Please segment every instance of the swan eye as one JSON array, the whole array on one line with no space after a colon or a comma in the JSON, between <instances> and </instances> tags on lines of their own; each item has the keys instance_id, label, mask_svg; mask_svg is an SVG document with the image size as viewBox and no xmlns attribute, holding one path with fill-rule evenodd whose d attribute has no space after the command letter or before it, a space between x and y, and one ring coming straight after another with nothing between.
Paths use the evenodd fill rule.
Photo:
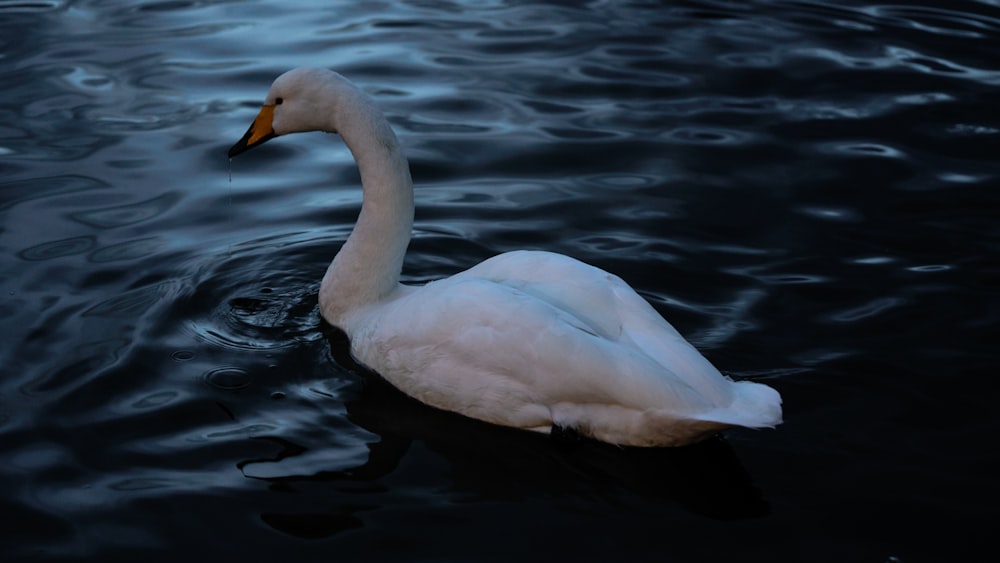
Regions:
<instances>
[{"instance_id":1,"label":"swan eye","mask_svg":"<svg viewBox=\"0 0 1000 563\"><path fill-rule=\"evenodd\" d=\"M276 97L275 103L276 105L280 105L283 103L283 99L282 97L278 97L277 99Z\"/></svg>"}]
</instances>

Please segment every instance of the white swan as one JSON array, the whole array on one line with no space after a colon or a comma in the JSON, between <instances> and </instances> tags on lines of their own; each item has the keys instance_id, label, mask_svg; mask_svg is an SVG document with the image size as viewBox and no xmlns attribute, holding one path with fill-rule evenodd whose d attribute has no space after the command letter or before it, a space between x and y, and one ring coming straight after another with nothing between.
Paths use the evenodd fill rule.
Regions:
<instances>
[{"instance_id":1,"label":"white swan","mask_svg":"<svg viewBox=\"0 0 1000 563\"><path fill-rule=\"evenodd\" d=\"M355 228L327 270L318 295L322 317L347 333L355 358L378 373L397 388L424 403L492 423L543 432L558 426L613 444L637 446L678 446L700 440L727 426L772 427L781 422L781 396L769 386L726 378L619 277L560 254L522 250L493 257L459 274L418 287L398 283L413 221L414 203L408 163L392 129L372 99L339 74L323 69L299 68L276 78L256 119L243 138L229 150L230 158L279 135L316 130L339 133L355 158L362 179L363 203Z\"/></svg>"}]
</instances>

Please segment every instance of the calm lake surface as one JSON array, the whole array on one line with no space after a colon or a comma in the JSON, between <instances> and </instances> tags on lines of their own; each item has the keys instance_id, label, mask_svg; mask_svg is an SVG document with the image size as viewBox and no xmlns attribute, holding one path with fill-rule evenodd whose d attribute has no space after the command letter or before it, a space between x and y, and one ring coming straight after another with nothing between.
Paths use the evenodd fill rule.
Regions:
<instances>
[{"instance_id":1,"label":"calm lake surface","mask_svg":"<svg viewBox=\"0 0 1000 563\"><path fill-rule=\"evenodd\" d=\"M489 2L149 2L0 1L0 371L0 559L7 561L407 561L970 561L996 557L997 434L1000 207L1000 4L995 0L940 2L699 1ZM390 118L410 157L418 211L403 280L417 284L449 275L500 252L524 248L562 252L623 276L727 375L771 384L783 394L786 423L772 431L734 430L698 446L671 450L627 450L506 430L431 410L401 397L350 361L343 336L320 321L315 302L321 276L353 226L360 204L357 171L338 137L316 133L277 140L228 165L225 150L244 133L274 77L302 64L335 68L372 94Z\"/></svg>"}]
</instances>

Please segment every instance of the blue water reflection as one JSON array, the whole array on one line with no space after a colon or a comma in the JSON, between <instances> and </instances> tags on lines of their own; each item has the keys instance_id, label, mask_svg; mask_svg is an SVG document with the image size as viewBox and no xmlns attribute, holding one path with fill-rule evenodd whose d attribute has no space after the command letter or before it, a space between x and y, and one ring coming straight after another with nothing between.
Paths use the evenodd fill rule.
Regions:
<instances>
[{"instance_id":1,"label":"blue water reflection","mask_svg":"<svg viewBox=\"0 0 1000 563\"><path fill-rule=\"evenodd\" d=\"M291 557L297 560L703 560L707 559L928 561L971 559L988 546L993 421L998 226L996 89L1000 16L995 3L723 1L651 2L227 2L0 2L0 321L5 344L0 350L0 513L13 515L0 530L0 557L17 561ZM405 146L417 186L417 214L403 281L417 284L450 275L499 252L529 247L566 253L623 276L729 376L767 381L785 396L786 423L774 432L734 431L699 447L669 452L637 452L504 431L426 409L380 386L347 355L343 336L321 322L315 309L319 280L353 225L361 201L350 153L334 135L298 136L267 145L230 167L224 152L245 130L273 77L301 64L335 68L377 98Z\"/></svg>"}]
</instances>

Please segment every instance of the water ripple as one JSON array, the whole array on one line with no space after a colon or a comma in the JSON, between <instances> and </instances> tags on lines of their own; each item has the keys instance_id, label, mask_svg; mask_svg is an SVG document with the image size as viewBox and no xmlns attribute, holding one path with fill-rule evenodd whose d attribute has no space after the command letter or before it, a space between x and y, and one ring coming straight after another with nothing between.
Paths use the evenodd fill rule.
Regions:
<instances>
[{"instance_id":1,"label":"water ripple","mask_svg":"<svg viewBox=\"0 0 1000 563\"><path fill-rule=\"evenodd\" d=\"M89 226L102 229L113 228L136 224L156 217L168 211L179 199L179 195L175 193L167 193L151 199L131 204L110 206L98 209L77 212L70 215L74 220Z\"/></svg>"},{"instance_id":2,"label":"water ripple","mask_svg":"<svg viewBox=\"0 0 1000 563\"><path fill-rule=\"evenodd\" d=\"M980 39L1000 34L1000 18L990 17L986 15L934 7L901 5L897 6L868 6L865 11L893 24L935 34L955 37Z\"/></svg>"},{"instance_id":3,"label":"water ripple","mask_svg":"<svg viewBox=\"0 0 1000 563\"><path fill-rule=\"evenodd\" d=\"M250 373L238 367L224 367L220 368L216 368L208 372L203 376L209 384L220 389L227 390L235 390L242 389L249 386L252 382L252 377Z\"/></svg>"},{"instance_id":4,"label":"water ripple","mask_svg":"<svg viewBox=\"0 0 1000 563\"><path fill-rule=\"evenodd\" d=\"M757 517L816 548L833 544L863 559L962 559L964 546L925 530L922 513L953 514L971 538L990 518L968 502L990 478L979 445L990 442L989 393L958 397L998 363L990 330L996 326L997 179L995 97L1000 19L995 1L880 3L783 0L656 2L318 2L152 0L140 2L1 2L0 201L0 359L6 376L0 379L1 511L19 515L0 534L13 559L215 557L310 559L320 538L343 559L476 559L494 539L482 522L504 521L512 538L527 537L555 520L583 533L572 542L550 542L557 559L634 559L658 548L635 530L666 517L677 531L672 554L705 553L705 518ZM294 136L270 143L227 173L225 151L245 130L272 78L299 64L335 68L369 91L390 118L410 158L418 208L402 280L416 284L446 276L505 250L533 248L564 252L623 276L727 375L768 379L786 397L786 424L773 432L730 432L726 441L664 455L550 443L449 417L379 388L317 314L318 282L358 216L360 193L351 155L335 136ZM774 559L774 541L732 549L712 544L709 559ZM216 540L220 529L233 536L254 536L253 554ZM494 549L497 559L516 559L528 544L514 539ZM458 541L433 543L446 527ZM754 459L751 477L736 456ZM754 510L732 510L746 497Z\"/></svg>"},{"instance_id":5,"label":"water ripple","mask_svg":"<svg viewBox=\"0 0 1000 563\"><path fill-rule=\"evenodd\" d=\"M841 311L830 315L831 320L836 322L853 323L879 315L893 308L900 306L903 302L901 299L892 297L884 297L876 299L857 307Z\"/></svg>"},{"instance_id":6,"label":"water ripple","mask_svg":"<svg viewBox=\"0 0 1000 563\"><path fill-rule=\"evenodd\" d=\"M153 409L159 408L182 397L177 391L169 390L164 391L158 391L140 398L131 403L130 407L138 410Z\"/></svg>"},{"instance_id":7,"label":"water ripple","mask_svg":"<svg viewBox=\"0 0 1000 563\"><path fill-rule=\"evenodd\" d=\"M131 261L152 255L163 248L167 244L158 237L147 237L103 246L90 254L88 258L93 263L104 263L124 261Z\"/></svg>"},{"instance_id":8,"label":"water ripple","mask_svg":"<svg viewBox=\"0 0 1000 563\"><path fill-rule=\"evenodd\" d=\"M66 2L56 1L57 0L47 1L30 1L8 0L0 3L0 13L35 12L55 11L59 10L65 6Z\"/></svg>"},{"instance_id":9,"label":"water ripple","mask_svg":"<svg viewBox=\"0 0 1000 563\"><path fill-rule=\"evenodd\" d=\"M799 212L810 217L826 221L845 222L857 222L862 220L863 216L859 211L844 207L809 205L797 208Z\"/></svg>"},{"instance_id":10,"label":"water ripple","mask_svg":"<svg viewBox=\"0 0 1000 563\"><path fill-rule=\"evenodd\" d=\"M0 203L0 212L5 211L24 203L38 199L75 194L88 191L109 188L108 184L100 179L76 175L65 175L61 176L46 176L16 180L0 183L0 192L5 196Z\"/></svg>"},{"instance_id":11,"label":"water ripple","mask_svg":"<svg viewBox=\"0 0 1000 563\"><path fill-rule=\"evenodd\" d=\"M95 238L91 236L82 236L72 238L48 242L25 249L19 252L19 256L26 260L35 261L46 260L84 253L92 249L96 244Z\"/></svg>"}]
</instances>

